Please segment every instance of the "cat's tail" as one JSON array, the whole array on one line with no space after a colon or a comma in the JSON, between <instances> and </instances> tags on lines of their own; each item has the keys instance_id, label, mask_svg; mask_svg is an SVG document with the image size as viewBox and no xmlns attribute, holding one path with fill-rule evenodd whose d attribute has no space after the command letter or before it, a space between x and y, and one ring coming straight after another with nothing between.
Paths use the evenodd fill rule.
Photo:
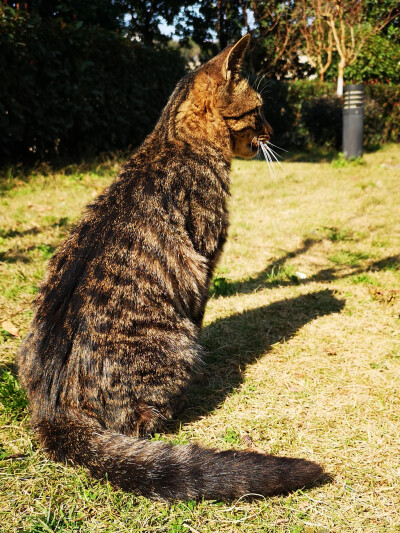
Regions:
<instances>
[{"instance_id":1,"label":"cat's tail","mask_svg":"<svg viewBox=\"0 0 400 533\"><path fill-rule=\"evenodd\" d=\"M287 492L310 485L322 475L322 468L317 463L301 459L280 457L247 451L218 451L194 445L171 445L127 436L102 429L95 420L78 415L63 415L47 420L41 420L36 425L40 440L53 458L59 461L69 460L88 468L93 476L97 478L107 477L112 484L122 489L146 496L165 500L180 499L206 499L229 500L245 495L268 495Z\"/></svg>"}]
</instances>

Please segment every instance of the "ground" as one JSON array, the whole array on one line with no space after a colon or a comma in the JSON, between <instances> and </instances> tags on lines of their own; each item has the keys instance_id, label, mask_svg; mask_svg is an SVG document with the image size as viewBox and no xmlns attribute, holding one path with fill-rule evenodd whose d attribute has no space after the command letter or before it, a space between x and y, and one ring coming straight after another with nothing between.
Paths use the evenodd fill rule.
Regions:
<instances>
[{"instance_id":1,"label":"ground","mask_svg":"<svg viewBox=\"0 0 400 533\"><path fill-rule=\"evenodd\" d=\"M233 163L230 235L211 290L202 338L209 374L205 382L194 386L188 408L176 424L154 438L176 443L195 442L221 449L250 447L272 453L313 459L323 464L328 474L316 487L287 495L253 501L161 503L117 491L104 482L92 480L83 469L50 462L38 446L30 429L26 400L15 378L14 357L32 315L32 301L49 258L85 205L109 183L118 168L118 160L93 166L69 167L60 172L33 172L28 179L15 176L15 169L3 177L0 198L0 422L0 532L61 532L247 532L400 531L400 437L400 146L393 145L366 155L362 162L348 164L341 159L308 163L289 154L274 180L263 161L237 161Z\"/></svg>"}]
</instances>

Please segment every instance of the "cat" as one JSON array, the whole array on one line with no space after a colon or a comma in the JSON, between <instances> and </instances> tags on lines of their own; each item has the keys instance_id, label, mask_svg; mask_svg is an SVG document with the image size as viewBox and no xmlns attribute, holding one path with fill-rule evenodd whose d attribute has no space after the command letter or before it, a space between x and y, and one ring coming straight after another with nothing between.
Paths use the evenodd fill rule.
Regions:
<instances>
[{"instance_id":1,"label":"cat","mask_svg":"<svg viewBox=\"0 0 400 533\"><path fill-rule=\"evenodd\" d=\"M323 474L321 466L308 460L273 456L249 451L219 451L194 445L175 446L145 439L182 408L186 390L201 368L201 351L198 341L212 275L227 236L230 163L233 157L252 158L259 140L268 141L270 130L262 114L262 99L240 74L241 63L250 38L246 36L178 82L154 130L126 164L109 188L88 205L82 218L52 258L37 297L35 316L18 356L19 376L29 400L33 426L40 442L54 460L84 465L97 478L107 477L112 484L127 491L158 499L207 499L230 500L250 493L264 495L285 492L311 484Z\"/></svg>"}]
</instances>

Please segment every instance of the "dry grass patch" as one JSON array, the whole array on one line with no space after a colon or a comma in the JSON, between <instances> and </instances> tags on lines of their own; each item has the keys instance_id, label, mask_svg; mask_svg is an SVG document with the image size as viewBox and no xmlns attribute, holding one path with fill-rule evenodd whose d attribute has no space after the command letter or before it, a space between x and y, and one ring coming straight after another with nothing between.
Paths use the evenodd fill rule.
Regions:
<instances>
[{"instance_id":1,"label":"dry grass patch","mask_svg":"<svg viewBox=\"0 0 400 533\"><path fill-rule=\"evenodd\" d=\"M14 377L15 352L29 324L32 300L49 258L86 203L112 179L115 164L89 171L40 176L5 187L0 198L0 365L2 373L0 392L0 530L6 532L23 531L33 533L56 531L126 532L131 531L202 532L400 531L400 486L399 447L400 419L400 207L399 186L400 146L391 146L365 157L365 165L340 167L327 163L286 163L276 182L270 178L265 163L236 161L233 166L230 237L213 283L202 339L207 353L208 379L193 389L188 407L178 424L153 438L180 443L194 441L223 448L248 447L320 461L332 476L311 490L253 502L242 500L228 504L214 502L162 504L123 493L89 478L82 469L51 463L39 449L28 426L26 401Z\"/></svg>"}]
</instances>

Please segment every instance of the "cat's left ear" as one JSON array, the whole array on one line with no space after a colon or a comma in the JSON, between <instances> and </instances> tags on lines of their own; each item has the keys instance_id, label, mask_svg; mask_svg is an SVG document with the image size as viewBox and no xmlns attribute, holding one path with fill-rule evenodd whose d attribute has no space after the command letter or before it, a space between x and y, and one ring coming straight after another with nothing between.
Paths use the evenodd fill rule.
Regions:
<instances>
[{"instance_id":1,"label":"cat's left ear","mask_svg":"<svg viewBox=\"0 0 400 533\"><path fill-rule=\"evenodd\" d=\"M235 74L239 72L242 61L246 50L249 44L250 40L250 35L246 34L234 45L230 49L222 67L222 74L225 80L229 80L233 78Z\"/></svg>"}]
</instances>

